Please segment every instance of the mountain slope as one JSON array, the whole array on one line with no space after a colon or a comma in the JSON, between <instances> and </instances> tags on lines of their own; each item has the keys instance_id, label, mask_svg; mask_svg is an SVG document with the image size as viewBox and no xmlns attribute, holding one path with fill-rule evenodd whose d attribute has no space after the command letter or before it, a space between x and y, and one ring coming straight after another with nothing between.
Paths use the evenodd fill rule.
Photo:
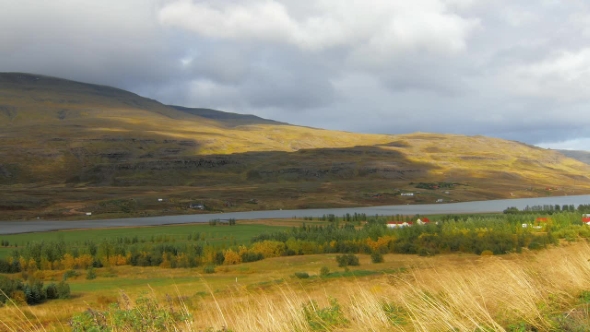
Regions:
<instances>
[{"instance_id":1,"label":"mountain slope","mask_svg":"<svg viewBox=\"0 0 590 332\"><path fill-rule=\"evenodd\" d=\"M241 114L221 111L203 108L188 108L179 106L175 106L171 105L170 107L180 111L199 116L205 118L215 120L221 122L227 126L234 127L242 125L271 124L286 124L277 121L265 119L253 115L245 114Z\"/></svg>"},{"instance_id":2,"label":"mountain slope","mask_svg":"<svg viewBox=\"0 0 590 332\"><path fill-rule=\"evenodd\" d=\"M116 212L126 200L153 202L155 195L167 195L175 199L157 207L148 204L137 209L146 213L185 212L189 202L205 202L211 209L238 210L242 209L362 205L455 201L547 195L590 193L590 165L568 158L556 151L542 149L515 142L492 138L418 133L406 135L373 135L331 131L289 125L248 115L166 105L119 89L30 74L0 73L0 212L15 217L41 212L58 217L78 208L106 212ZM404 190L419 193L410 199L399 196ZM118 203L112 206L113 195Z\"/></svg>"},{"instance_id":3,"label":"mountain slope","mask_svg":"<svg viewBox=\"0 0 590 332\"><path fill-rule=\"evenodd\" d=\"M586 151L572 150L556 150L558 151L562 154L570 158L575 159L581 162L588 164L590 164L590 152Z\"/></svg>"}]
</instances>

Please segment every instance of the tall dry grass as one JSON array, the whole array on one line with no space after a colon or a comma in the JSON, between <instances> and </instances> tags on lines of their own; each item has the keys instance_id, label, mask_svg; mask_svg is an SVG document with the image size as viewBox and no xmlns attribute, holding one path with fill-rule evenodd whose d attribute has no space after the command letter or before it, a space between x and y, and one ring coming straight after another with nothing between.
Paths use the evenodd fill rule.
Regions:
<instances>
[{"instance_id":1,"label":"tall dry grass","mask_svg":"<svg viewBox=\"0 0 590 332\"><path fill-rule=\"evenodd\" d=\"M570 245L537 252L456 260L444 256L432 257L429 265L412 268L406 273L368 278L321 280L285 283L265 288L255 288L237 283L220 292L211 291L208 295L192 295L190 289L176 290L172 310L183 310L191 314L191 320L176 325L172 330L199 331L211 328L215 331L227 328L233 331L309 331L313 330L358 331L495 331L536 329L542 331L571 329L582 331L589 326L588 304L582 304L578 296L585 291L590 291L590 247L585 241ZM27 308L13 306L0 311L0 330L15 331L29 330L38 331L69 328L64 323L48 325L52 315L59 319L60 314L43 312L43 306ZM150 295L154 302L161 302L165 295L154 293ZM317 313L317 325L311 322L309 311ZM69 312L85 310L83 308L67 308Z\"/></svg>"}]
</instances>

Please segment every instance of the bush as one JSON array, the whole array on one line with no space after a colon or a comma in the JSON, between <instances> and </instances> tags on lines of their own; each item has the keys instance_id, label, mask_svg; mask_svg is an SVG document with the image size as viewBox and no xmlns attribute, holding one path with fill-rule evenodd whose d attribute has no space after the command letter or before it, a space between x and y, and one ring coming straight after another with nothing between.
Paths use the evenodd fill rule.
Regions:
<instances>
[{"instance_id":1,"label":"bush","mask_svg":"<svg viewBox=\"0 0 590 332\"><path fill-rule=\"evenodd\" d=\"M242 262L251 262L258 261L264 259L264 256L260 253L256 253L248 251L249 252L246 252L242 253L241 258L242 258Z\"/></svg>"},{"instance_id":2,"label":"bush","mask_svg":"<svg viewBox=\"0 0 590 332\"><path fill-rule=\"evenodd\" d=\"M80 275L80 273L75 270L69 270L65 272L62 279L65 280L70 279L68 278L76 277Z\"/></svg>"},{"instance_id":3,"label":"bush","mask_svg":"<svg viewBox=\"0 0 590 332\"><path fill-rule=\"evenodd\" d=\"M18 305L27 305L25 293L21 290L16 290L18 291L13 291L9 296L12 302Z\"/></svg>"},{"instance_id":4,"label":"bush","mask_svg":"<svg viewBox=\"0 0 590 332\"><path fill-rule=\"evenodd\" d=\"M27 304L32 305L42 303L46 298L46 293L43 287L43 282L39 280L31 280L23 286L23 291L25 295Z\"/></svg>"},{"instance_id":5,"label":"bush","mask_svg":"<svg viewBox=\"0 0 590 332\"><path fill-rule=\"evenodd\" d=\"M295 272L295 276L300 279L306 279L310 277L308 273L306 272Z\"/></svg>"},{"instance_id":6,"label":"bush","mask_svg":"<svg viewBox=\"0 0 590 332\"><path fill-rule=\"evenodd\" d=\"M213 265L208 265L204 267L203 272L207 274L210 274L215 273L215 266Z\"/></svg>"},{"instance_id":7,"label":"bush","mask_svg":"<svg viewBox=\"0 0 590 332\"><path fill-rule=\"evenodd\" d=\"M53 283L47 286L45 291L46 293L46 298L49 299L55 299L59 298L58 290L56 285Z\"/></svg>"},{"instance_id":8,"label":"bush","mask_svg":"<svg viewBox=\"0 0 590 332\"><path fill-rule=\"evenodd\" d=\"M480 255L483 256L492 256L494 255L492 251L488 250L483 250L485 251L482 251Z\"/></svg>"},{"instance_id":9,"label":"bush","mask_svg":"<svg viewBox=\"0 0 590 332\"><path fill-rule=\"evenodd\" d=\"M0 277L0 304L6 303L8 299L8 296L14 292L21 290L22 290L23 286L21 282L17 280L13 280L7 277L1 276Z\"/></svg>"},{"instance_id":10,"label":"bush","mask_svg":"<svg viewBox=\"0 0 590 332\"><path fill-rule=\"evenodd\" d=\"M86 278L87 280L91 280L96 279L97 276L95 271L93 267L90 267L87 271Z\"/></svg>"},{"instance_id":11,"label":"bush","mask_svg":"<svg viewBox=\"0 0 590 332\"><path fill-rule=\"evenodd\" d=\"M357 256L353 254L346 254L342 255L336 256L336 260L338 264L339 267L355 266L359 266L360 265L359 260Z\"/></svg>"},{"instance_id":12,"label":"bush","mask_svg":"<svg viewBox=\"0 0 590 332\"><path fill-rule=\"evenodd\" d=\"M5 260L1 259L0 260L0 273L16 273L21 272L20 264L18 260L14 261L12 264Z\"/></svg>"},{"instance_id":13,"label":"bush","mask_svg":"<svg viewBox=\"0 0 590 332\"><path fill-rule=\"evenodd\" d=\"M383 255L379 252L373 252L371 255L371 259L373 263L380 263L384 262L384 260Z\"/></svg>"},{"instance_id":14,"label":"bush","mask_svg":"<svg viewBox=\"0 0 590 332\"><path fill-rule=\"evenodd\" d=\"M331 331L338 327L345 327L350 323L345 317L336 299L331 298L329 301L331 306L320 308L316 302L312 300L307 304L303 306L304 315L308 324L312 331Z\"/></svg>"},{"instance_id":15,"label":"bush","mask_svg":"<svg viewBox=\"0 0 590 332\"><path fill-rule=\"evenodd\" d=\"M330 273L330 271L328 267L327 266L323 266L320 270L320 276L323 277L327 277Z\"/></svg>"},{"instance_id":16,"label":"bush","mask_svg":"<svg viewBox=\"0 0 590 332\"><path fill-rule=\"evenodd\" d=\"M56 287L57 289L57 294L59 299L66 299L70 298L71 294L70 286L64 281L59 282Z\"/></svg>"},{"instance_id":17,"label":"bush","mask_svg":"<svg viewBox=\"0 0 590 332\"><path fill-rule=\"evenodd\" d=\"M168 303L162 304L155 299L142 296L136 300L134 307L123 308L116 303L111 304L107 311L97 311L90 309L82 313L74 315L71 321L72 330L75 331L148 331L169 331L176 330L181 323L189 321L192 317L184 310L176 310Z\"/></svg>"}]
</instances>

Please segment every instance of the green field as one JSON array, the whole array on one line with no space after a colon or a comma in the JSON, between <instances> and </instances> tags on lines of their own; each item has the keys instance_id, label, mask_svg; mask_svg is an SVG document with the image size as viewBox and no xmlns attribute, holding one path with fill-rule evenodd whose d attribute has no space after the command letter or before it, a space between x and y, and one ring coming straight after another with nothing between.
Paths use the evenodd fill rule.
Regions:
<instances>
[{"instance_id":1,"label":"green field","mask_svg":"<svg viewBox=\"0 0 590 332\"><path fill-rule=\"evenodd\" d=\"M338 331L342 330L405 331L442 331L451 329L463 331L587 331L590 305L590 270L588 266L590 227L581 223L581 214L590 212L590 205L581 205L575 209L568 206L546 205L521 211L511 207L502 214L428 216L432 223L390 230L384 223L394 217L328 216L319 220L302 219L262 221L238 221L235 226L209 224L49 232L14 235L0 237L4 255L19 249L20 270L0 276L6 290L16 280L22 279L20 288L13 288L8 302L0 306L0 323L12 331L28 330L63 331L88 331L106 327L122 331L136 331L138 322L154 325L149 330L224 331L226 326L233 331ZM68 297L34 302L35 285L48 288L63 281L68 284ZM167 317L165 329L160 320L146 321L147 317ZM416 221L417 216L394 216L399 219ZM92 262L81 258L93 256ZM563 317L564 312L577 313Z\"/></svg>"},{"instance_id":2,"label":"green field","mask_svg":"<svg viewBox=\"0 0 590 332\"><path fill-rule=\"evenodd\" d=\"M29 243L45 241L49 242L62 240L67 243L83 243L90 240L97 242L119 238L137 237L141 241L142 239L151 241L152 237L156 243L160 239L164 242L173 242L179 244L188 241L188 236L199 233L200 239L214 246L226 246L249 243L252 237L267 232L284 230L290 227L255 224L238 224L234 226L211 226L207 224L195 224L191 225L179 225L131 228L118 228L87 230L73 230L5 235L0 235L0 240L9 241L10 247L0 247L0 258L7 258L16 246L21 247Z\"/></svg>"}]
</instances>

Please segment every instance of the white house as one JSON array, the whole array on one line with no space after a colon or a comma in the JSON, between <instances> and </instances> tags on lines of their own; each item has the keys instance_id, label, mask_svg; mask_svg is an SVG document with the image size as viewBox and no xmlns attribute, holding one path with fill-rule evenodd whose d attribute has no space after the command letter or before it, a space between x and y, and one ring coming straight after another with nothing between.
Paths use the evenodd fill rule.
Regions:
<instances>
[{"instance_id":1,"label":"white house","mask_svg":"<svg viewBox=\"0 0 590 332\"><path fill-rule=\"evenodd\" d=\"M412 225L414 223L410 222L392 221L393 222L388 222L387 225L388 228L397 228L408 227Z\"/></svg>"},{"instance_id":2,"label":"white house","mask_svg":"<svg viewBox=\"0 0 590 332\"><path fill-rule=\"evenodd\" d=\"M387 227L390 228L395 228L408 227L412 226L415 222L394 221L390 221L388 222L387 223ZM421 219L417 219L415 223L418 225L425 225L431 222L430 221L427 217L425 217Z\"/></svg>"}]
</instances>

